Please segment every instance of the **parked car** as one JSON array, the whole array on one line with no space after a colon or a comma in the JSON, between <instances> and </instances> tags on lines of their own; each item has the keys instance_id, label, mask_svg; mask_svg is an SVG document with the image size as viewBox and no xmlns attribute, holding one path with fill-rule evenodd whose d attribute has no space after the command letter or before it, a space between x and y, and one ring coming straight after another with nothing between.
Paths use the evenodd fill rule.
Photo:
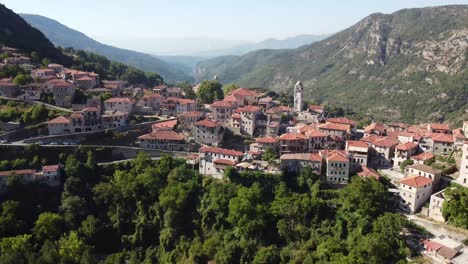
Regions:
<instances>
[{"instance_id":1,"label":"parked car","mask_svg":"<svg viewBox=\"0 0 468 264\"><path fill-rule=\"evenodd\" d=\"M7 140L0 140L0 144L7 144L10 142Z\"/></svg>"},{"instance_id":2,"label":"parked car","mask_svg":"<svg viewBox=\"0 0 468 264\"><path fill-rule=\"evenodd\" d=\"M58 143L56 142L52 142L48 145L58 145Z\"/></svg>"},{"instance_id":3,"label":"parked car","mask_svg":"<svg viewBox=\"0 0 468 264\"><path fill-rule=\"evenodd\" d=\"M36 143L35 141L35 144L39 145L43 145L45 144L41 141L37 141Z\"/></svg>"},{"instance_id":4,"label":"parked car","mask_svg":"<svg viewBox=\"0 0 468 264\"><path fill-rule=\"evenodd\" d=\"M64 142L61 144L66 145L70 145L72 143L68 142Z\"/></svg>"}]
</instances>

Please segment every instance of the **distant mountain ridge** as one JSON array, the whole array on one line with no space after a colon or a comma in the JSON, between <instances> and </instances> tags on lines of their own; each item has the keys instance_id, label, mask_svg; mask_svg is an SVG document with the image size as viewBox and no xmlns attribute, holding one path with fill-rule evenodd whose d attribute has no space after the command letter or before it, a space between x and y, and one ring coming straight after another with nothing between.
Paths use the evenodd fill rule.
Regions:
<instances>
[{"instance_id":1,"label":"distant mountain ridge","mask_svg":"<svg viewBox=\"0 0 468 264\"><path fill-rule=\"evenodd\" d=\"M166 62L151 55L134 51L114 47L109 45L103 44L93 39L78 31L68 27L52 19L38 15L24 14L19 15L34 27L38 29L53 43L58 46L74 48L92 52L106 57L111 60L121 62L141 69L145 71L154 72L160 74L166 81L173 82L178 81L193 80L193 78L181 69L176 66Z\"/></svg>"},{"instance_id":2,"label":"distant mountain ridge","mask_svg":"<svg viewBox=\"0 0 468 264\"><path fill-rule=\"evenodd\" d=\"M293 49L319 41L324 39L331 35L320 35L304 34L288 38L282 39L269 38L260 42L244 44L235 46L231 48L218 50L213 50L201 52L196 54L197 56L208 57L214 57L236 55L244 55L250 52L258 50L269 49L277 50L282 49Z\"/></svg>"},{"instance_id":3,"label":"distant mountain ridge","mask_svg":"<svg viewBox=\"0 0 468 264\"><path fill-rule=\"evenodd\" d=\"M467 119L468 81L468 6L464 5L448 6L401 10L392 14L372 14L349 28L319 42L292 50L263 50L251 52L242 56L227 56L216 58L199 63L194 71L195 78L202 80L217 75L222 82L235 82L248 87L263 87L278 91L290 91L296 81L301 80L305 87L305 96L319 103L329 103L354 109L366 114L392 120L420 121L425 120L443 121L448 119L457 121Z\"/></svg>"}]
</instances>

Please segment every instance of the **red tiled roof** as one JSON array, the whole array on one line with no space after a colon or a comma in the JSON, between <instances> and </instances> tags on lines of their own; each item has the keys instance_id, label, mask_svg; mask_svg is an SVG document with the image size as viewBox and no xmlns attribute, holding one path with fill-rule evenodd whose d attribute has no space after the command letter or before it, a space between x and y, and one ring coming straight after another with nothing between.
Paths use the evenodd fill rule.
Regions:
<instances>
[{"instance_id":1,"label":"red tiled roof","mask_svg":"<svg viewBox=\"0 0 468 264\"><path fill-rule=\"evenodd\" d=\"M335 151L328 152L326 157L327 161L338 162L349 162L349 158L343 153L335 150Z\"/></svg>"},{"instance_id":2,"label":"red tiled roof","mask_svg":"<svg viewBox=\"0 0 468 264\"><path fill-rule=\"evenodd\" d=\"M281 135L279 138L279 140L288 140L286 141L293 140L306 140L307 138L303 135L299 133L288 133Z\"/></svg>"},{"instance_id":3,"label":"red tiled roof","mask_svg":"<svg viewBox=\"0 0 468 264\"><path fill-rule=\"evenodd\" d=\"M32 174L36 173L36 171L31 169L22 169L24 170L20 170L4 171L0 171L0 177L9 176L13 175L11 174L19 175Z\"/></svg>"},{"instance_id":4,"label":"red tiled roof","mask_svg":"<svg viewBox=\"0 0 468 264\"><path fill-rule=\"evenodd\" d=\"M317 127L320 129L329 130L346 131L350 131L350 126L348 124L330 123L326 123L328 124L324 124Z\"/></svg>"},{"instance_id":5,"label":"red tiled roof","mask_svg":"<svg viewBox=\"0 0 468 264\"><path fill-rule=\"evenodd\" d=\"M395 146L398 145L398 140L396 140L391 138L385 137L378 139L372 142L372 145L377 147L381 147L390 148Z\"/></svg>"},{"instance_id":6,"label":"red tiled roof","mask_svg":"<svg viewBox=\"0 0 468 264\"><path fill-rule=\"evenodd\" d=\"M236 163L234 161L226 159L218 159L213 161L215 164L228 165L234 166Z\"/></svg>"},{"instance_id":7,"label":"red tiled roof","mask_svg":"<svg viewBox=\"0 0 468 264\"><path fill-rule=\"evenodd\" d=\"M280 160L304 160L316 162L320 162L322 161L322 157L319 154L315 153L287 153L289 154L285 154L280 157Z\"/></svg>"},{"instance_id":8,"label":"red tiled roof","mask_svg":"<svg viewBox=\"0 0 468 264\"><path fill-rule=\"evenodd\" d=\"M451 135L439 133L434 133L430 136L434 142L440 142L449 143L453 143L454 141L453 136Z\"/></svg>"},{"instance_id":9,"label":"red tiled roof","mask_svg":"<svg viewBox=\"0 0 468 264\"><path fill-rule=\"evenodd\" d=\"M421 176L411 176L413 177L408 177L401 180L400 179L400 183L406 185L416 188L422 187L433 182L431 179Z\"/></svg>"},{"instance_id":10,"label":"red tiled roof","mask_svg":"<svg viewBox=\"0 0 468 264\"><path fill-rule=\"evenodd\" d=\"M100 110L96 107L88 107L86 108L85 108L81 111L84 112L97 112Z\"/></svg>"},{"instance_id":11,"label":"red tiled roof","mask_svg":"<svg viewBox=\"0 0 468 264\"><path fill-rule=\"evenodd\" d=\"M169 130L164 130L162 131L152 132L148 134L143 135L137 138L140 139L155 139L159 140L178 141L183 141L184 139L184 137L173 131Z\"/></svg>"},{"instance_id":12,"label":"red tiled roof","mask_svg":"<svg viewBox=\"0 0 468 264\"><path fill-rule=\"evenodd\" d=\"M326 137L327 135L322 132L318 130L312 130L314 131L309 131L305 133L306 137L313 138Z\"/></svg>"},{"instance_id":13,"label":"red tiled roof","mask_svg":"<svg viewBox=\"0 0 468 264\"><path fill-rule=\"evenodd\" d=\"M429 240L424 240L423 243L426 249L430 251L436 251L440 249L443 245L433 241Z\"/></svg>"},{"instance_id":14,"label":"red tiled roof","mask_svg":"<svg viewBox=\"0 0 468 264\"><path fill-rule=\"evenodd\" d=\"M418 155L412 156L411 159L416 160L424 161L434 158L435 156L434 154L427 152L423 152L425 153L422 153Z\"/></svg>"},{"instance_id":15,"label":"red tiled roof","mask_svg":"<svg viewBox=\"0 0 468 264\"><path fill-rule=\"evenodd\" d=\"M366 142L354 140L349 140L348 142L347 140L348 147L362 148L366 148L367 150L369 147L369 146Z\"/></svg>"},{"instance_id":16,"label":"red tiled roof","mask_svg":"<svg viewBox=\"0 0 468 264\"><path fill-rule=\"evenodd\" d=\"M419 147L417 146L419 145L412 142L408 142L406 143L400 144L397 146L396 147L397 150L406 151Z\"/></svg>"},{"instance_id":17,"label":"red tiled roof","mask_svg":"<svg viewBox=\"0 0 468 264\"><path fill-rule=\"evenodd\" d=\"M449 128L448 124L432 123L430 125L429 123L429 127L434 130L450 130L450 126Z\"/></svg>"},{"instance_id":18,"label":"red tiled roof","mask_svg":"<svg viewBox=\"0 0 468 264\"><path fill-rule=\"evenodd\" d=\"M277 142L277 138L273 137L265 137L261 138L258 138L254 141L257 143L272 144Z\"/></svg>"},{"instance_id":19,"label":"red tiled roof","mask_svg":"<svg viewBox=\"0 0 468 264\"><path fill-rule=\"evenodd\" d=\"M169 121L165 121L153 124L152 127L153 130L160 129L174 129L174 128L177 124L177 120L167 120Z\"/></svg>"},{"instance_id":20,"label":"red tiled roof","mask_svg":"<svg viewBox=\"0 0 468 264\"><path fill-rule=\"evenodd\" d=\"M43 166L42 169L43 172L51 172L59 170L60 166L58 165L46 165L48 166Z\"/></svg>"},{"instance_id":21,"label":"red tiled roof","mask_svg":"<svg viewBox=\"0 0 468 264\"><path fill-rule=\"evenodd\" d=\"M205 119L194 123L194 126L200 126L211 127L211 128L219 126L219 123L216 122L212 120L208 119Z\"/></svg>"},{"instance_id":22,"label":"red tiled roof","mask_svg":"<svg viewBox=\"0 0 468 264\"><path fill-rule=\"evenodd\" d=\"M218 102L213 102L215 103L211 104L211 107L224 108L232 108L232 105L229 103L225 101L216 101Z\"/></svg>"},{"instance_id":23,"label":"red tiled roof","mask_svg":"<svg viewBox=\"0 0 468 264\"><path fill-rule=\"evenodd\" d=\"M57 117L47 122L47 124L69 124L70 122L71 121L67 118L63 116L58 116L60 117Z\"/></svg>"},{"instance_id":24,"label":"red tiled roof","mask_svg":"<svg viewBox=\"0 0 468 264\"><path fill-rule=\"evenodd\" d=\"M177 100L179 104L183 105L188 104L194 104L196 103L195 100L190 99L186 99L180 98Z\"/></svg>"},{"instance_id":25,"label":"red tiled roof","mask_svg":"<svg viewBox=\"0 0 468 264\"><path fill-rule=\"evenodd\" d=\"M248 106L241 108L237 109L239 113L240 112L249 112L251 113L261 111L261 108L257 106L252 105L248 105Z\"/></svg>"},{"instance_id":26,"label":"red tiled roof","mask_svg":"<svg viewBox=\"0 0 468 264\"><path fill-rule=\"evenodd\" d=\"M311 110L318 111L322 111L324 110L324 106L320 105L310 105L309 108Z\"/></svg>"},{"instance_id":27,"label":"red tiled roof","mask_svg":"<svg viewBox=\"0 0 468 264\"><path fill-rule=\"evenodd\" d=\"M385 132L386 128L383 125L375 123L373 123L371 124L364 129L365 133L371 133L372 130L375 130L380 132L381 133Z\"/></svg>"},{"instance_id":28,"label":"red tiled roof","mask_svg":"<svg viewBox=\"0 0 468 264\"><path fill-rule=\"evenodd\" d=\"M250 96L256 96L257 94L258 93L254 91L249 89L243 88L239 88L229 93L229 95L233 95Z\"/></svg>"},{"instance_id":29,"label":"red tiled roof","mask_svg":"<svg viewBox=\"0 0 468 264\"><path fill-rule=\"evenodd\" d=\"M84 118L83 114L79 112L75 112L71 114L70 118L80 118L80 119Z\"/></svg>"},{"instance_id":30,"label":"red tiled roof","mask_svg":"<svg viewBox=\"0 0 468 264\"><path fill-rule=\"evenodd\" d=\"M340 118L331 118L327 119L327 122L331 123L342 124L346 124L351 126L355 126L356 124L356 122L352 120L342 117L338 117Z\"/></svg>"},{"instance_id":31,"label":"red tiled roof","mask_svg":"<svg viewBox=\"0 0 468 264\"><path fill-rule=\"evenodd\" d=\"M279 106L272 108L266 111L267 114L275 114L285 112L290 112L294 111L290 108L286 106Z\"/></svg>"},{"instance_id":32,"label":"red tiled roof","mask_svg":"<svg viewBox=\"0 0 468 264\"><path fill-rule=\"evenodd\" d=\"M376 178L378 181L381 177L381 175L375 170L371 168L369 168L365 166L362 167L362 172L360 172L359 171L358 176L366 178Z\"/></svg>"},{"instance_id":33,"label":"red tiled roof","mask_svg":"<svg viewBox=\"0 0 468 264\"><path fill-rule=\"evenodd\" d=\"M201 148L200 147L199 152L205 153L206 152L210 153L226 155L233 156L242 156L243 154L242 152L233 150L218 148L205 146Z\"/></svg>"},{"instance_id":34,"label":"red tiled roof","mask_svg":"<svg viewBox=\"0 0 468 264\"><path fill-rule=\"evenodd\" d=\"M124 97L125 98L116 97L112 98L111 98L103 102L108 103L117 103L121 102L128 103L132 103L133 101L132 99Z\"/></svg>"},{"instance_id":35,"label":"red tiled roof","mask_svg":"<svg viewBox=\"0 0 468 264\"><path fill-rule=\"evenodd\" d=\"M239 98L234 95L229 95L222 100L225 102L237 102L241 100L241 98Z\"/></svg>"}]
</instances>

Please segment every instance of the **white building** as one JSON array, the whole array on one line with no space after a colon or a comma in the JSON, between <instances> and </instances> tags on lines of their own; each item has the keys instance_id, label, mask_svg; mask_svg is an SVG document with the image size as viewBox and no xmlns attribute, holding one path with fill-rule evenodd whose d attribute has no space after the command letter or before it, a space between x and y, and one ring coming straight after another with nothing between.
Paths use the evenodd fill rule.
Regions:
<instances>
[{"instance_id":1,"label":"white building","mask_svg":"<svg viewBox=\"0 0 468 264\"><path fill-rule=\"evenodd\" d=\"M228 166L234 166L240 162L243 153L238 151L218 148L210 147L205 147L199 148L199 172L204 175L210 175L215 178L222 179L224 171Z\"/></svg>"},{"instance_id":2,"label":"white building","mask_svg":"<svg viewBox=\"0 0 468 264\"><path fill-rule=\"evenodd\" d=\"M132 99L128 98L111 98L105 101L104 102L104 106L106 111L118 111L123 112L132 113L133 109L134 102Z\"/></svg>"},{"instance_id":3,"label":"white building","mask_svg":"<svg viewBox=\"0 0 468 264\"><path fill-rule=\"evenodd\" d=\"M409 212L414 213L418 211L426 202L430 197L432 193L432 180L428 178L421 176L412 176L400 180L399 193L402 200L400 204L400 208Z\"/></svg>"},{"instance_id":4,"label":"white building","mask_svg":"<svg viewBox=\"0 0 468 264\"><path fill-rule=\"evenodd\" d=\"M407 177L412 175L417 176L422 176L432 180L433 182L433 192L437 191L438 189L440 180L442 175L442 171L423 164L413 164L415 165L411 165L406 168L405 176L407 176Z\"/></svg>"},{"instance_id":5,"label":"white building","mask_svg":"<svg viewBox=\"0 0 468 264\"><path fill-rule=\"evenodd\" d=\"M321 156L325 158L326 166L326 179L327 183L338 184L347 184L349 181L349 174L350 162L348 157L345 151L334 150L328 151L330 150L320 151Z\"/></svg>"},{"instance_id":6,"label":"white building","mask_svg":"<svg viewBox=\"0 0 468 264\"><path fill-rule=\"evenodd\" d=\"M224 134L224 129L220 123L207 119L196 122L193 125L193 136L196 142L206 145L218 146L218 144L222 141Z\"/></svg>"},{"instance_id":7,"label":"white building","mask_svg":"<svg viewBox=\"0 0 468 264\"><path fill-rule=\"evenodd\" d=\"M285 154L280 157L281 169L290 172L300 172L300 170L306 167L310 167L315 174L319 175L321 174L322 158L319 154L315 153L291 153L289 154Z\"/></svg>"},{"instance_id":8,"label":"white building","mask_svg":"<svg viewBox=\"0 0 468 264\"><path fill-rule=\"evenodd\" d=\"M438 192L432 195L430 199L429 211L429 215L428 216L433 219L440 222L445 222L445 220L442 214L443 203L444 203L446 197L445 194L445 189L443 190Z\"/></svg>"},{"instance_id":9,"label":"white building","mask_svg":"<svg viewBox=\"0 0 468 264\"><path fill-rule=\"evenodd\" d=\"M458 183L466 187L468 187L468 142L465 142L462 149L462 157L459 176L458 180ZM465 121L464 125L464 127L466 123Z\"/></svg>"}]
</instances>

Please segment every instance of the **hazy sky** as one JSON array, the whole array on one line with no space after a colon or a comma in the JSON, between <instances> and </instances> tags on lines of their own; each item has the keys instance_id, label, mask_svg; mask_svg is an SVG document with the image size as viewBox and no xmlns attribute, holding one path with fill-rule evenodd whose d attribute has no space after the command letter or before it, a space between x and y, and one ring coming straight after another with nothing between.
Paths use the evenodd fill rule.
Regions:
<instances>
[{"instance_id":1,"label":"hazy sky","mask_svg":"<svg viewBox=\"0 0 468 264\"><path fill-rule=\"evenodd\" d=\"M82 0L78 1L48 0L0 0L9 8L18 13L27 13L43 15L57 20L62 23L104 43L137 50L166 52L177 49L181 41L195 45L215 45L210 48L220 48L244 41L258 41L268 38L284 38L300 34L315 34L332 33L350 26L367 15L376 12L389 13L405 8L452 4L468 4L468 0L335 0L172 0Z\"/></svg>"}]
</instances>

